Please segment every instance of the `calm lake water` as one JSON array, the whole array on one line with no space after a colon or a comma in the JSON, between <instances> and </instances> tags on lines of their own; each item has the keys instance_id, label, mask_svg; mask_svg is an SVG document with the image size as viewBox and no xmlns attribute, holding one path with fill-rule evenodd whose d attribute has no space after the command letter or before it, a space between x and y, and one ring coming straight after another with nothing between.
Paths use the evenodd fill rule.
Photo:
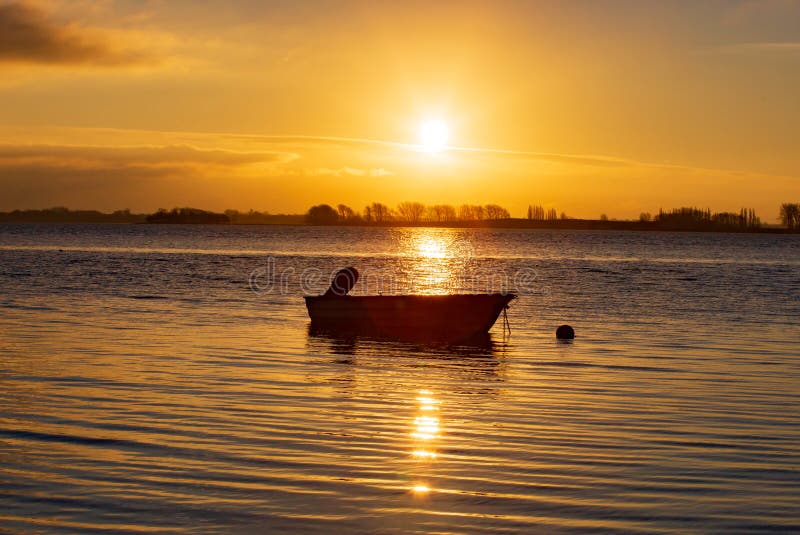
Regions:
<instances>
[{"instance_id":1,"label":"calm lake water","mask_svg":"<svg viewBox=\"0 0 800 535\"><path fill-rule=\"evenodd\" d=\"M0 532L164 531L169 532L573 533L734 533L800 532L800 236L669 233L203 226L0 225ZM449 347L311 335L302 295L324 291L332 271L350 264L363 273L357 292L520 291L509 312L510 335L498 320L486 345ZM563 322L578 332L574 343L558 343L552 333Z\"/></svg>"}]
</instances>

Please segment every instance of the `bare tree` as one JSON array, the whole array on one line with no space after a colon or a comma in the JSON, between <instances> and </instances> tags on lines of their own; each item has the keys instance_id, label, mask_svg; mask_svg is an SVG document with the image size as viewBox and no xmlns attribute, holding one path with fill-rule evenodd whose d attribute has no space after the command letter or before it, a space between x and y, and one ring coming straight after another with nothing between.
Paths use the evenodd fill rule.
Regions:
<instances>
[{"instance_id":1,"label":"bare tree","mask_svg":"<svg viewBox=\"0 0 800 535\"><path fill-rule=\"evenodd\" d=\"M357 213L350 207L343 204L338 204L337 209L339 216L340 221L349 221L357 217Z\"/></svg>"},{"instance_id":2,"label":"bare tree","mask_svg":"<svg viewBox=\"0 0 800 535\"><path fill-rule=\"evenodd\" d=\"M531 220L542 221L547 218L545 210L543 206L539 205L533 205L528 207L528 218Z\"/></svg>"},{"instance_id":3,"label":"bare tree","mask_svg":"<svg viewBox=\"0 0 800 535\"><path fill-rule=\"evenodd\" d=\"M397 213L402 220L411 223L416 223L420 222L425 212L425 207L422 203L416 202L401 202L397 208Z\"/></svg>"},{"instance_id":4,"label":"bare tree","mask_svg":"<svg viewBox=\"0 0 800 535\"><path fill-rule=\"evenodd\" d=\"M456 211L451 205L437 204L426 208L426 213L424 217L429 221L441 223L451 222L456 220Z\"/></svg>"},{"instance_id":5,"label":"bare tree","mask_svg":"<svg viewBox=\"0 0 800 535\"><path fill-rule=\"evenodd\" d=\"M385 223L391 220L392 216L392 212L389 207L381 203L372 203L370 206L371 216L375 223Z\"/></svg>"},{"instance_id":6,"label":"bare tree","mask_svg":"<svg viewBox=\"0 0 800 535\"><path fill-rule=\"evenodd\" d=\"M478 221L483 220L485 216L485 212L484 207L477 205L469 205L465 204L460 207L458 211L458 219L462 221Z\"/></svg>"},{"instance_id":7,"label":"bare tree","mask_svg":"<svg viewBox=\"0 0 800 535\"><path fill-rule=\"evenodd\" d=\"M457 219L456 212L455 208L450 205L441 205L442 221L445 222L452 222Z\"/></svg>"},{"instance_id":8,"label":"bare tree","mask_svg":"<svg viewBox=\"0 0 800 535\"><path fill-rule=\"evenodd\" d=\"M494 204L488 204L484 207L485 213L485 217L489 220L493 220L506 219L510 217L509 212L504 208L498 205Z\"/></svg>"},{"instance_id":9,"label":"bare tree","mask_svg":"<svg viewBox=\"0 0 800 535\"><path fill-rule=\"evenodd\" d=\"M782 224L786 226L790 230L792 230L800 228L800 203L783 203L780 208L780 213L779 213Z\"/></svg>"}]
</instances>

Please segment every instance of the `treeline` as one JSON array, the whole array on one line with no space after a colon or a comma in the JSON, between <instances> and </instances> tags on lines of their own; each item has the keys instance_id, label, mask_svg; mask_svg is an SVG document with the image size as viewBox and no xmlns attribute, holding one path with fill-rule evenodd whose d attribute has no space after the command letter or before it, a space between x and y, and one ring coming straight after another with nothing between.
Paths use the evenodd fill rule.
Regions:
<instances>
[{"instance_id":1,"label":"treeline","mask_svg":"<svg viewBox=\"0 0 800 535\"><path fill-rule=\"evenodd\" d=\"M71 210L65 207L56 207L39 210L16 210L9 212L0 212L0 222L83 223L146 223L200 224L375 225L420 225L466 227L483 226L517 228L529 228L619 230L659 230L745 232L800 232L800 203L785 203L780 206L779 217L784 228L764 225L753 209L743 208L737 212L712 212L708 209L685 207L668 210L661 209L657 214L642 213L637 220L622 220L610 219L604 213L597 219L581 219L570 217L554 208L545 209L542 205L529 205L526 218L511 218L508 210L497 204L455 206L446 204L427 205L417 202L403 202L393 208L385 204L375 202L358 211L344 204L333 206L326 204L312 206L306 214L271 214L267 212L229 210L219 213L189 207L158 210L151 214L136 214L127 209L106 213L94 210Z\"/></svg>"},{"instance_id":2,"label":"treeline","mask_svg":"<svg viewBox=\"0 0 800 535\"><path fill-rule=\"evenodd\" d=\"M280 224L295 225L304 223L304 216L296 214L273 214L252 210L245 212L229 209L221 213L210 212L194 208L174 208L170 210L160 209L146 218L147 223L204 224Z\"/></svg>"},{"instance_id":3,"label":"treeline","mask_svg":"<svg viewBox=\"0 0 800 535\"><path fill-rule=\"evenodd\" d=\"M740 231L756 231L762 227L762 222L753 209L742 208L738 213L728 212L713 213L708 209L704 210L696 208L683 207L669 211L661 210L652 220L653 224L663 229L674 230L717 230ZM649 214L645 213L640 216L640 221L644 223L650 221Z\"/></svg>"},{"instance_id":4,"label":"treeline","mask_svg":"<svg viewBox=\"0 0 800 535\"><path fill-rule=\"evenodd\" d=\"M443 204L427 205L416 202L403 202L393 208L381 203L372 203L359 212L344 204L333 206L326 204L313 205L305 215L305 223L315 225L409 225L460 226L484 226L518 228L541 228L587 230L647 230L733 232L783 232L776 227L766 228L753 208L743 208L736 212L713 212L709 209L684 207L668 210L661 209L657 214L642 213L637 220L621 220L611 219L604 213L597 219L580 219L572 217L551 207L546 209L541 205L529 205L526 218L511 218L508 210L498 205L462 205L458 207ZM788 230L800 230L800 204L784 204L781 208L781 220Z\"/></svg>"},{"instance_id":5,"label":"treeline","mask_svg":"<svg viewBox=\"0 0 800 535\"><path fill-rule=\"evenodd\" d=\"M368 224L384 225L396 223L409 224L473 224L483 222L495 222L511 219L508 210L496 204L476 205L465 204L458 207L444 204L427 205L417 202L403 202L393 208L382 203L375 202L368 205L360 212L344 204L339 204L335 207L327 204L313 205L306 214L305 219L308 224L321 225L351 224L355 225Z\"/></svg>"},{"instance_id":6,"label":"treeline","mask_svg":"<svg viewBox=\"0 0 800 535\"><path fill-rule=\"evenodd\" d=\"M619 228L621 224L637 224L630 228L670 230L745 231L756 231L762 227L762 222L753 209L743 208L737 213L731 212L722 212L712 213L709 208L704 210L691 207L682 207L666 211L662 209L654 216L647 212L641 213L637 221L622 221L610 220L606 214L601 214L598 220L579 220L588 222L595 221L601 228ZM559 215L554 207L547 210L541 205L529 205L527 213L527 220L535 222L551 222L573 220L568 226L575 226L574 219L568 216L563 212ZM797 221L800 225L800 205L796 205L795 212Z\"/></svg>"},{"instance_id":7,"label":"treeline","mask_svg":"<svg viewBox=\"0 0 800 535\"><path fill-rule=\"evenodd\" d=\"M71 210L65 207L53 207L48 209L34 210L16 210L9 212L0 212L0 222L31 222L54 223L140 223L145 221L146 215L131 213L128 209L105 213L95 210Z\"/></svg>"},{"instance_id":8,"label":"treeline","mask_svg":"<svg viewBox=\"0 0 800 535\"><path fill-rule=\"evenodd\" d=\"M174 208L170 210L160 209L156 212L147 216L146 223L163 224L218 224L231 223L227 215L203 210L199 209L186 207L187 208Z\"/></svg>"}]
</instances>

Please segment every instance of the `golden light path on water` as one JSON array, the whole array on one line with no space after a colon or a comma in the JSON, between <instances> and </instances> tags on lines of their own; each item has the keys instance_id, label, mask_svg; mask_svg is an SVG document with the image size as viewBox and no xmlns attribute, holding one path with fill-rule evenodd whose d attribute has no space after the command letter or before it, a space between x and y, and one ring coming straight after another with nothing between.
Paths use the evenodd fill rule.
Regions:
<instances>
[{"instance_id":1,"label":"golden light path on water","mask_svg":"<svg viewBox=\"0 0 800 535\"><path fill-rule=\"evenodd\" d=\"M406 267L409 280L414 284L414 293L441 295L464 291L465 281L469 264L474 255L471 243L444 229L422 228L406 235L400 242L402 257L409 260Z\"/></svg>"},{"instance_id":2,"label":"golden light path on water","mask_svg":"<svg viewBox=\"0 0 800 535\"><path fill-rule=\"evenodd\" d=\"M417 392L417 396L415 400L418 404L417 411L413 421L413 430L410 435L414 440L413 449L411 453L413 458L419 465L417 480L411 488L415 495L425 495L432 491L424 470L428 463L433 461L437 458L436 447L436 440L440 438L439 402L434 396L433 392L428 389L422 389Z\"/></svg>"}]
</instances>

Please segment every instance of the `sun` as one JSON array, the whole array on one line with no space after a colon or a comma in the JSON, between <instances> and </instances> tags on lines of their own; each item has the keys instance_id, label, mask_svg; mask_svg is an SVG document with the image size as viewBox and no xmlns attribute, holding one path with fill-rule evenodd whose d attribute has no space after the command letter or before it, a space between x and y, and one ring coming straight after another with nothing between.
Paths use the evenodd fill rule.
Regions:
<instances>
[{"instance_id":1,"label":"sun","mask_svg":"<svg viewBox=\"0 0 800 535\"><path fill-rule=\"evenodd\" d=\"M437 119L429 119L421 123L419 130L419 141L422 149L428 152L438 152L446 148L449 136L449 130L448 126L443 120Z\"/></svg>"}]
</instances>

